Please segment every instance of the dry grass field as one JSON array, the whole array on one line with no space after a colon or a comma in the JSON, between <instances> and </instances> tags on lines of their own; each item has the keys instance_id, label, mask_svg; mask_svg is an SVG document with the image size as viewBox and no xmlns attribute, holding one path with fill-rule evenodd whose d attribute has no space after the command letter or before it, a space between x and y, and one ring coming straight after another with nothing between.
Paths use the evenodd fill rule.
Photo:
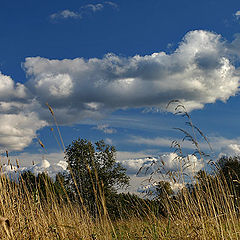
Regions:
<instances>
[{"instance_id":1,"label":"dry grass field","mask_svg":"<svg viewBox=\"0 0 240 240\"><path fill-rule=\"evenodd\" d=\"M1 215L9 219L11 226L9 237L3 226L1 230L1 239L77 239L139 239L236 239L240 238L240 227L238 207L238 203L232 194L227 184L219 177L212 179L208 177L204 179L191 190L185 189L175 198L170 197L164 201L168 212L168 217L157 216L153 212L149 212L144 216L130 215L111 221L104 204L104 200L100 199L101 214L96 218L91 217L84 206L57 198L50 186L46 183L47 197L43 202L40 197L29 192L24 182L20 180L17 184L10 181L4 175L0 179L0 207Z\"/></svg>"}]
</instances>

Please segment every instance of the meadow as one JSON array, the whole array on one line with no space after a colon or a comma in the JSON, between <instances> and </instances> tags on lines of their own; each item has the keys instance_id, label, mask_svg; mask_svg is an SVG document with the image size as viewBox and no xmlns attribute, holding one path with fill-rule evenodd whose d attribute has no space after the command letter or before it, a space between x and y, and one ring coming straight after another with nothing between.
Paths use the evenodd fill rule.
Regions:
<instances>
[{"instance_id":1,"label":"meadow","mask_svg":"<svg viewBox=\"0 0 240 240\"><path fill-rule=\"evenodd\" d=\"M197 183L191 191L185 187L176 197L169 197L164 200L164 205L167 209L167 216L159 215L149 209L145 214L137 214L143 208L147 209L144 202L135 206L137 209L130 214L125 213L117 219L111 219L105 206L104 199L100 199L99 206L101 213L98 217L92 217L82 205L72 202L59 199L48 183L46 181L47 197L42 201L39 193L39 200L28 189L24 182L14 183L2 175L0 182L0 204L1 214L10 220L13 235L9 238L2 228L1 239L110 239L217 239L238 239L240 235L240 230L238 204L235 200L233 193L222 177L210 178L207 176L201 179L202 183Z\"/></svg>"}]
</instances>

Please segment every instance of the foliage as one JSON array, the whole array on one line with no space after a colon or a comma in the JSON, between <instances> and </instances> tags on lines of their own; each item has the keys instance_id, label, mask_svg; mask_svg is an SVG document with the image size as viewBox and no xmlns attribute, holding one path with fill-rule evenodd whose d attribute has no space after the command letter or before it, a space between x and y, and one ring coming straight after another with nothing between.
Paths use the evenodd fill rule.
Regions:
<instances>
[{"instance_id":1,"label":"foliage","mask_svg":"<svg viewBox=\"0 0 240 240\"><path fill-rule=\"evenodd\" d=\"M222 156L218 161L218 165L220 166L219 173L221 173L225 178L228 183L229 183L232 181L239 182L240 176L240 156L236 156L232 157ZM237 190L238 188L238 193L240 193L239 188L240 187L236 185Z\"/></svg>"},{"instance_id":2,"label":"foliage","mask_svg":"<svg viewBox=\"0 0 240 240\"><path fill-rule=\"evenodd\" d=\"M67 201L69 193L68 193L66 188L65 187L65 174L63 173L58 173L56 176L55 180L54 185L55 192L57 196L57 198L62 200Z\"/></svg>"},{"instance_id":3,"label":"foliage","mask_svg":"<svg viewBox=\"0 0 240 240\"><path fill-rule=\"evenodd\" d=\"M240 156L235 156L231 157L223 156L218 161L219 168L219 172L218 174L223 178L227 185L234 200L234 204L237 212L238 211L239 213L240 201Z\"/></svg>"},{"instance_id":4,"label":"foliage","mask_svg":"<svg viewBox=\"0 0 240 240\"><path fill-rule=\"evenodd\" d=\"M40 173L36 176L31 172L30 171L26 171L21 174L20 179L20 184L22 184L27 188L28 192L32 194L36 202L38 202L40 197L42 201L46 201L52 198L53 197L52 195L54 195L59 198L64 198L64 192L63 188L60 184L60 179L61 173L58 174L55 183L53 180L48 174L44 172ZM51 192L51 196L47 193Z\"/></svg>"},{"instance_id":5,"label":"foliage","mask_svg":"<svg viewBox=\"0 0 240 240\"><path fill-rule=\"evenodd\" d=\"M111 201L112 194L115 194L117 189L128 186L129 182L129 178L126 174L126 170L121 164L116 162L116 151L114 147L104 143L104 141L97 141L94 146L90 141L83 139L79 139L72 142L73 143L66 148L66 159L68 163L68 169L71 173L66 176L65 185L69 192L72 192L74 198L88 206L90 211L96 213L96 209L98 208L98 201L102 202L103 198L107 203Z\"/></svg>"},{"instance_id":6,"label":"foliage","mask_svg":"<svg viewBox=\"0 0 240 240\"><path fill-rule=\"evenodd\" d=\"M170 183L168 181L164 181L162 180L161 182L160 180L156 186L156 193L158 198L160 199L164 199L174 194L174 192L171 187Z\"/></svg>"},{"instance_id":7,"label":"foliage","mask_svg":"<svg viewBox=\"0 0 240 240\"><path fill-rule=\"evenodd\" d=\"M155 200L147 199L149 198L144 199L135 194L127 193L121 193L117 194L112 194L111 197L111 201L109 201L107 206L108 212L110 215L112 219L127 218L130 216L142 217L146 217L152 214L153 215L157 217L162 216L166 217L167 215L166 210L161 200L157 199Z\"/></svg>"}]
</instances>

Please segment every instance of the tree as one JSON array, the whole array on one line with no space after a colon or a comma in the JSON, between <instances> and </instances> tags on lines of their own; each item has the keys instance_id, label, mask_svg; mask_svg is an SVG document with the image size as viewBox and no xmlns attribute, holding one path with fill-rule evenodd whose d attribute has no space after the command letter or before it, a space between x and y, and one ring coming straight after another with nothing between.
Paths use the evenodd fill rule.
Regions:
<instances>
[{"instance_id":1,"label":"tree","mask_svg":"<svg viewBox=\"0 0 240 240\"><path fill-rule=\"evenodd\" d=\"M234 190L238 197L240 196L240 184L239 186L240 178L240 156L236 156L232 157L223 156L218 160L218 164L220 167L219 172L225 179L227 183L231 190Z\"/></svg>"},{"instance_id":2,"label":"tree","mask_svg":"<svg viewBox=\"0 0 240 240\"><path fill-rule=\"evenodd\" d=\"M30 171L24 171L21 175L21 179L23 183L24 181L26 188L27 186L28 191L31 192L35 191L36 187L36 178L34 174Z\"/></svg>"},{"instance_id":3,"label":"tree","mask_svg":"<svg viewBox=\"0 0 240 240\"><path fill-rule=\"evenodd\" d=\"M118 193L120 194L116 194L111 197L111 205L108 206L108 212L111 218L112 219L116 219L114 220L121 218L121 219L125 218L129 219L130 216L148 217L151 215L149 214L154 214L156 217L161 216L165 217L167 216L167 212L165 208L161 202L157 199L142 198L139 196L135 194L129 193Z\"/></svg>"},{"instance_id":4,"label":"tree","mask_svg":"<svg viewBox=\"0 0 240 240\"><path fill-rule=\"evenodd\" d=\"M56 194L55 186L53 181L49 175L45 172L40 173L36 176L30 171L26 171L21 174L21 184L24 184L28 191L28 192L32 194L35 200L40 199L43 201L48 199L52 193Z\"/></svg>"},{"instance_id":5,"label":"tree","mask_svg":"<svg viewBox=\"0 0 240 240\"><path fill-rule=\"evenodd\" d=\"M117 189L128 186L129 182L129 178L126 174L126 170L121 164L116 162L116 151L114 147L104 143L103 140L96 142L94 146L89 140L79 138L78 140L73 141L71 145L68 146L65 153L65 157L68 163L68 169L71 173L67 175L67 181L65 181L68 192L72 192L75 199L82 201L88 206L90 211L96 213L98 199L105 197L107 204L109 203L112 194L116 193Z\"/></svg>"},{"instance_id":6,"label":"tree","mask_svg":"<svg viewBox=\"0 0 240 240\"><path fill-rule=\"evenodd\" d=\"M162 180L161 182L160 180L156 186L156 193L158 197L158 198L163 199L168 198L166 197L170 196L174 194L174 192L171 187L170 183L168 181L164 181Z\"/></svg>"},{"instance_id":7,"label":"tree","mask_svg":"<svg viewBox=\"0 0 240 240\"><path fill-rule=\"evenodd\" d=\"M66 188L65 187L65 174L61 172L59 172L56 176L54 184L55 193L59 202L61 202L61 200L67 201L68 199L68 193Z\"/></svg>"}]
</instances>

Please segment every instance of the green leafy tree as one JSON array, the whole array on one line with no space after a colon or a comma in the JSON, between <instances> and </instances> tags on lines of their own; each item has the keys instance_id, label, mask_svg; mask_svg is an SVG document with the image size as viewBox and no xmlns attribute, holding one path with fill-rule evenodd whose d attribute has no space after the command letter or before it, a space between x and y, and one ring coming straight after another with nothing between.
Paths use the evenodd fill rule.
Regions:
<instances>
[{"instance_id":1,"label":"green leafy tree","mask_svg":"<svg viewBox=\"0 0 240 240\"><path fill-rule=\"evenodd\" d=\"M126 174L126 170L121 164L116 162L116 151L114 147L104 143L103 140L96 142L94 146L90 141L83 139L79 139L72 142L72 144L67 147L65 157L68 163L68 169L70 172L65 181L68 192L72 192L74 198L84 202L84 204L88 206L90 211L96 213L98 199L104 198L107 204L110 203L112 194L116 193L117 189L128 186L129 182L129 178Z\"/></svg>"}]
</instances>

